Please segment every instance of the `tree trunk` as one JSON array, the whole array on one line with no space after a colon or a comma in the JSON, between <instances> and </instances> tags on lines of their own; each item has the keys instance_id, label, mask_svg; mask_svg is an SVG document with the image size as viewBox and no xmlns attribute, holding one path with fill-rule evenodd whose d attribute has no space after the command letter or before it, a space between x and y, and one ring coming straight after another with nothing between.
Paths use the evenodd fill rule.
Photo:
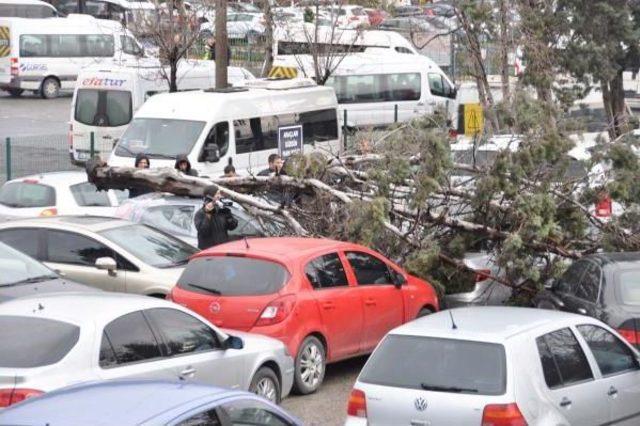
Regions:
<instances>
[{"instance_id":1,"label":"tree trunk","mask_svg":"<svg viewBox=\"0 0 640 426\"><path fill-rule=\"evenodd\" d=\"M173 54L169 64L170 68L170 72L169 91L172 92L176 92L178 91L177 82L177 64L179 59L176 58Z\"/></svg>"},{"instance_id":2,"label":"tree trunk","mask_svg":"<svg viewBox=\"0 0 640 426\"><path fill-rule=\"evenodd\" d=\"M228 87L228 76L227 72L228 62L227 54L228 50L227 21L227 0L216 0L215 33L215 49L216 85L216 89L222 89Z\"/></svg>"},{"instance_id":3,"label":"tree trunk","mask_svg":"<svg viewBox=\"0 0 640 426\"><path fill-rule=\"evenodd\" d=\"M500 0L499 3L500 27L500 55L501 77L501 81L503 102L507 102L510 97L509 74L509 68L508 53L510 45L509 38L509 30L507 13L509 9L508 0Z\"/></svg>"},{"instance_id":4,"label":"tree trunk","mask_svg":"<svg viewBox=\"0 0 640 426\"><path fill-rule=\"evenodd\" d=\"M623 71L621 70L616 73L615 78L609 83L610 93L611 110L613 114L613 121L614 139L626 133L631 130L629 127L629 118L626 110L626 106L624 97L623 78Z\"/></svg>"},{"instance_id":5,"label":"tree trunk","mask_svg":"<svg viewBox=\"0 0 640 426\"><path fill-rule=\"evenodd\" d=\"M273 15L271 7L271 0L264 0L263 11L265 18L265 37L266 41L265 56L265 60L262 72L262 76L265 77L269 74L270 71L273 66L274 54L273 50L274 46L274 42L273 31L274 26Z\"/></svg>"}]
</instances>

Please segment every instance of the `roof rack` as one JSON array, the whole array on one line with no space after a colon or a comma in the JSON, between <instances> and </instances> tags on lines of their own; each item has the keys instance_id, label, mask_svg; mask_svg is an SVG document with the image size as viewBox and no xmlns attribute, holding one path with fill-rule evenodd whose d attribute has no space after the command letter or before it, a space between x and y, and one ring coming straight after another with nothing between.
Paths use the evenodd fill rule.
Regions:
<instances>
[{"instance_id":1,"label":"roof rack","mask_svg":"<svg viewBox=\"0 0 640 426\"><path fill-rule=\"evenodd\" d=\"M308 87L313 87L317 86L316 82L309 78L295 78L291 79L258 79L246 81L244 87L265 89L272 90L284 90Z\"/></svg>"},{"instance_id":2,"label":"roof rack","mask_svg":"<svg viewBox=\"0 0 640 426\"><path fill-rule=\"evenodd\" d=\"M213 88L205 89L204 92L211 93L230 93L243 92L248 91L248 89L244 87L235 87L231 86L233 87L222 88L218 89L219 88Z\"/></svg>"}]
</instances>

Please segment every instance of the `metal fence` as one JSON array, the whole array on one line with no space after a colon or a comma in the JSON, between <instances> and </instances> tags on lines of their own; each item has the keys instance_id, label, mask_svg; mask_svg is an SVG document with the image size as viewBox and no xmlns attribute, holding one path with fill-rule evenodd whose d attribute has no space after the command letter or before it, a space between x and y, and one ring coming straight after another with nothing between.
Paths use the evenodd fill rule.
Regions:
<instances>
[{"instance_id":1,"label":"metal fence","mask_svg":"<svg viewBox=\"0 0 640 426\"><path fill-rule=\"evenodd\" d=\"M0 184L8 180L33 174L60 171L79 170L79 167L73 165L70 161L68 143L68 135L62 135L7 137L0 142Z\"/></svg>"}]
</instances>

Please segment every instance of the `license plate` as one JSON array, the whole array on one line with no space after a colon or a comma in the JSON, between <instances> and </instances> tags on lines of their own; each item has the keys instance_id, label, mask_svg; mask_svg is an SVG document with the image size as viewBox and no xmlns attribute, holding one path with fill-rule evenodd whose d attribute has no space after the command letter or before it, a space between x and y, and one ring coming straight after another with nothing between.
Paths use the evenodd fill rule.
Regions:
<instances>
[{"instance_id":1,"label":"license plate","mask_svg":"<svg viewBox=\"0 0 640 426\"><path fill-rule=\"evenodd\" d=\"M88 152L77 152L77 159L80 160L88 160L90 157L90 153Z\"/></svg>"}]
</instances>

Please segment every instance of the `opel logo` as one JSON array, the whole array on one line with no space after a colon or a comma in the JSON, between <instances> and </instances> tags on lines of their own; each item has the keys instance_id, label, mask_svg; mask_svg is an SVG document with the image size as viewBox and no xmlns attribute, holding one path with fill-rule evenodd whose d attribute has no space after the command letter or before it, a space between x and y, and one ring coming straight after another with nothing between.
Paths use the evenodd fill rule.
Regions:
<instances>
[{"instance_id":1,"label":"opel logo","mask_svg":"<svg viewBox=\"0 0 640 426\"><path fill-rule=\"evenodd\" d=\"M415 409L421 412L426 410L427 408L427 402L424 398L420 397L419 397L415 399L414 403Z\"/></svg>"},{"instance_id":2,"label":"opel logo","mask_svg":"<svg viewBox=\"0 0 640 426\"><path fill-rule=\"evenodd\" d=\"M214 302L210 304L210 311L213 313L217 313L221 311L221 307L219 303L218 302Z\"/></svg>"}]
</instances>

